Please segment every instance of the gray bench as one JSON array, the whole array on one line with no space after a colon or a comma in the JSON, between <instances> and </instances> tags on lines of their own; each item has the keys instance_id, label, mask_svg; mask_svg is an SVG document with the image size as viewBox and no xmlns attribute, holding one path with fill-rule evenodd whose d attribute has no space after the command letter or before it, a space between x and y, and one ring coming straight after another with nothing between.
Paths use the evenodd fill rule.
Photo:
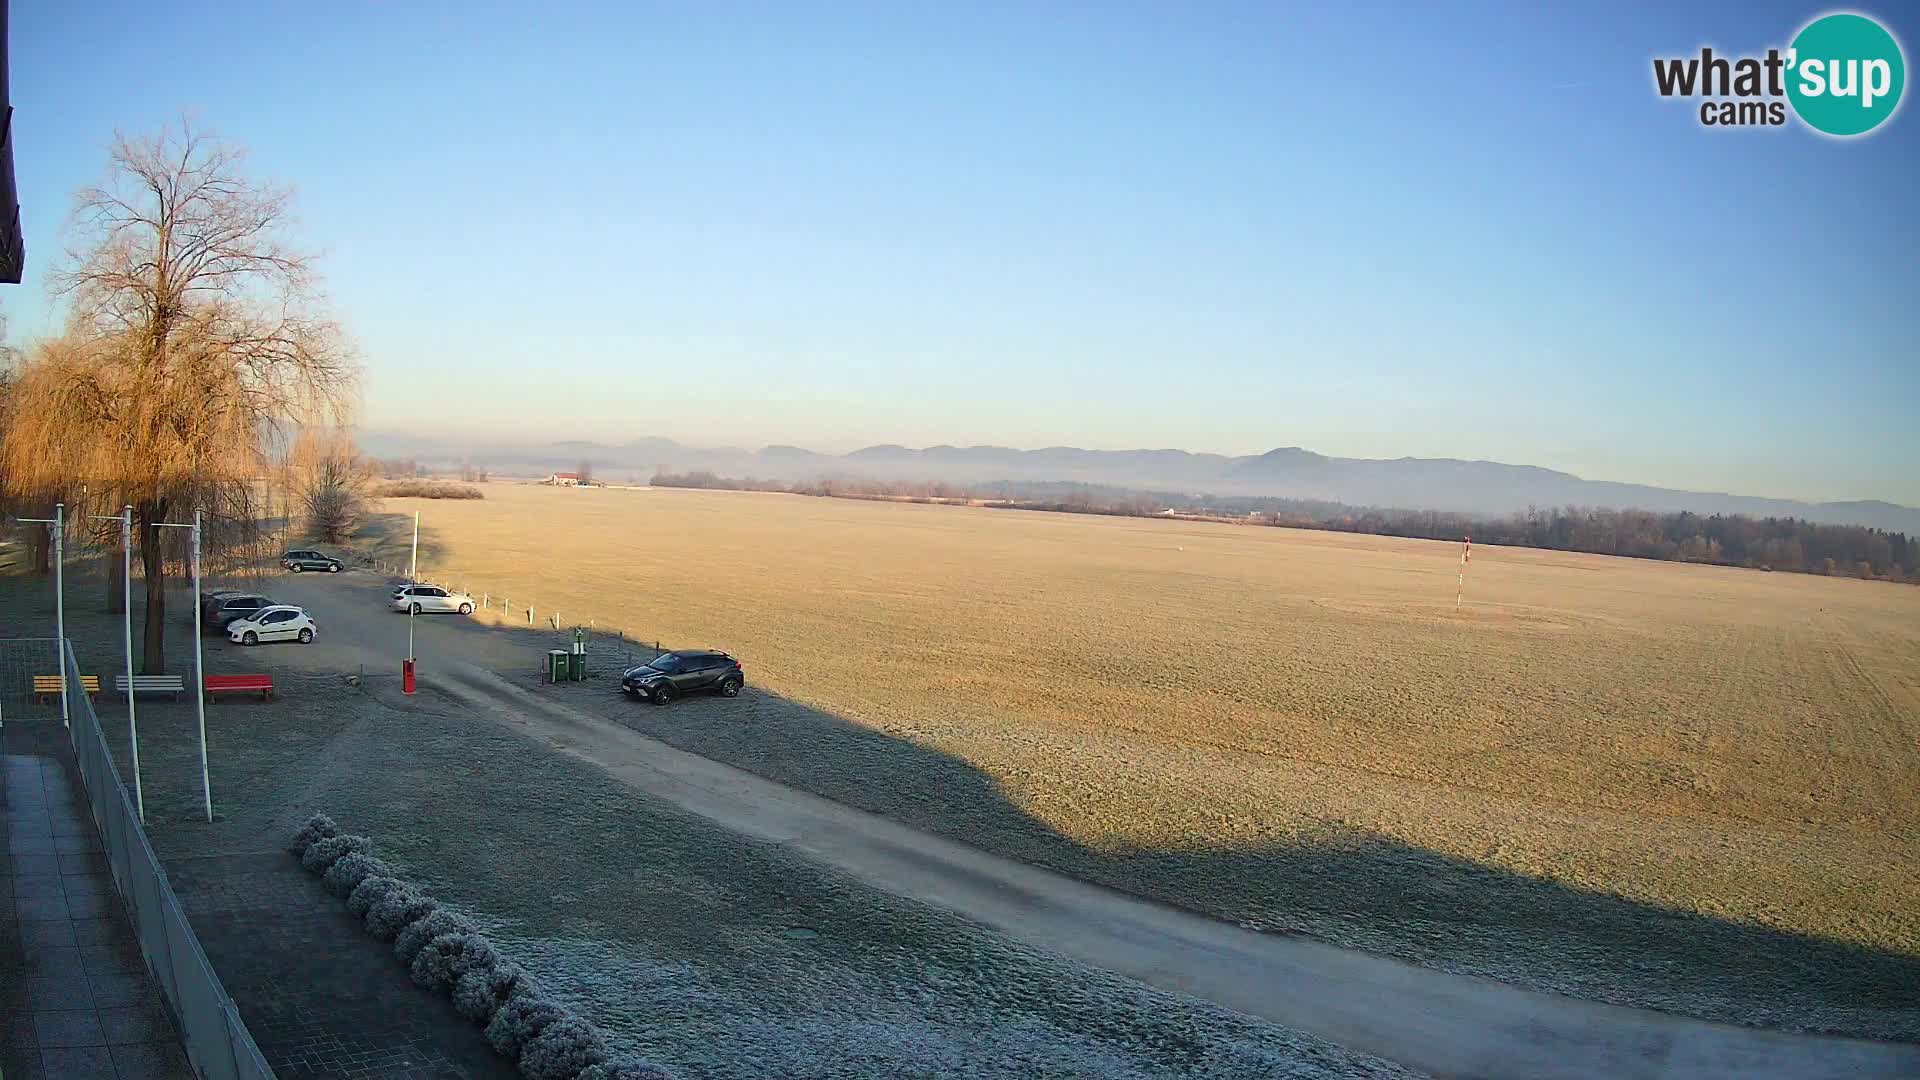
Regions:
<instances>
[{"instance_id":1,"label":"gray bench","mask_svg":"<svg viewBox=\"0 0 1920 1080\"><path fill-rule=\"evenodd\" d=\"M170 694L176 701L184 691L184 681L181 675L135 675L133 679L133 690L135 694ZM115 691L123 696L127 693L129 678L125 675L119 675L114 678Z\"/></svg>"}]
</instances>

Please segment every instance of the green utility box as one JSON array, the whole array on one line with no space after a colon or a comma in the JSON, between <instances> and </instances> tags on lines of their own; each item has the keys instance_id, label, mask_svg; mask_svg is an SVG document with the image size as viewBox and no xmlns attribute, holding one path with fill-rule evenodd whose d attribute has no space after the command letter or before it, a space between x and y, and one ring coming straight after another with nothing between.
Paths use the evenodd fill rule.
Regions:
<instances>
[{"instance_id":1,"label":"green utility box","mask_svg":"<svg viewBox=\"0 0 1920 1080\"><path fill-rule=\"evenodd\" d=\"M569 678L573 681L584 681L586 677L586 655L582 652L573 652L568 655Z\"/></svg>"},{"instance_id":2,"label":"green utility box","mask_svg":"<svg viewBox=\"0 0 1920 1080\"><path fill-rule=\"evenodd\" d=\"M548 667L549 681L555 683L566 681L570 678L570 669L569 654L566 650L556 649L548 652Z\"/></svg>"}]
</instances>

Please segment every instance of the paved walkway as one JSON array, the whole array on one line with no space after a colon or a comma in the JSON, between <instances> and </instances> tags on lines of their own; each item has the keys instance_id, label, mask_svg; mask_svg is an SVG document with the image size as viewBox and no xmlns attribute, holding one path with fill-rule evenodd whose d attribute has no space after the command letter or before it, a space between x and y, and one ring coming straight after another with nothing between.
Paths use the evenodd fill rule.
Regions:
<instances>
[{"instance_id":1,"label":"paved walkway","mask_svg":"<svg viewBox=\"0 0 1920 1080\"><path fill-rule=\"evenodd\" d=\"M0 1073L2 1080L193 1080L170 1015L149 977L136 940L114 885L74 767L66 729L59 721L14 721L0 728L0 821L7 843L0 860Z\"/></svg>"}]
</instances>

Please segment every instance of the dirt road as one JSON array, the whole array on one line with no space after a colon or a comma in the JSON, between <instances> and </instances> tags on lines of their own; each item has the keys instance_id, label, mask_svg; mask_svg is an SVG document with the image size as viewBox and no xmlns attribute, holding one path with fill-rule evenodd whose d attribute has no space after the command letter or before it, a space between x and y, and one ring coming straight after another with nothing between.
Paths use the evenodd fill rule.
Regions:
<instances>
[{"instance_id":1,"label":"dirt road","mask_svg":"<svg viewBox=\"0 0 1920 1080\"><path fill-rule=\"evenodd\" d=\"M1181 991L1444 1077L1920 1077L1920 1046L1806 1036L1723 1025L1573 999L1437 971L1302 939L1253 932L978 851L682 751L515 686L495 673L533 668L538 658L513 636L453 615L418 619L414 629L424 688L463 700L482 718L519 725L562 751L595 763L634 789L660 797L747 835L784 844L880 888L967 916L1019 941L1166 989ZM276 598L306 606L322 628L317 645L271 647L272 663L320 671L395 671L406 648L408 619L385 611L383 580L354 573L284 580L271 589Z\"/></svg>"}]
</instances>

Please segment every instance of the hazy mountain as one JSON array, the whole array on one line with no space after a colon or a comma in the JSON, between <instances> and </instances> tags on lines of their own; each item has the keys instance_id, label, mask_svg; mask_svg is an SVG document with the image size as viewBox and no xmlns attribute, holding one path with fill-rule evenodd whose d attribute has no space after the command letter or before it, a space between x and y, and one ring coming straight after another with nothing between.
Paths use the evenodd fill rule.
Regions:
<instances>
[{"instance_id":1,"label":"hazy mountain","mask_svg":"<svg viewBox=\"0 0 1920 1080\"><path fill-rule=\"evenodd\" d=\"M1588 480L1568 473L1532 466L1443 458L1362 459L1330 457L1297 447L1279 448L1260 455L1236 457L1168 449L1105 451L1058 446L1028 451L996 446L910 448L889 443L834 456L792 446L695 448L655 437L614 445L581 441L526 443L369 431L360 434L362 448L377 458L413 458L426 466L444 468L468 461L506 475L539 475L590 461L600 477L611 482L644 481L656 471L708 471L727 476L792 481L843 478L970 483L1005 481L1062 481L1144 490L1317 499L1353 505L1491 514L1570 505L1793 517L1831 524L1853 524L1920 534L1920 510L1876 500L1816 503Z\"/></svg>"}]
</instances>

